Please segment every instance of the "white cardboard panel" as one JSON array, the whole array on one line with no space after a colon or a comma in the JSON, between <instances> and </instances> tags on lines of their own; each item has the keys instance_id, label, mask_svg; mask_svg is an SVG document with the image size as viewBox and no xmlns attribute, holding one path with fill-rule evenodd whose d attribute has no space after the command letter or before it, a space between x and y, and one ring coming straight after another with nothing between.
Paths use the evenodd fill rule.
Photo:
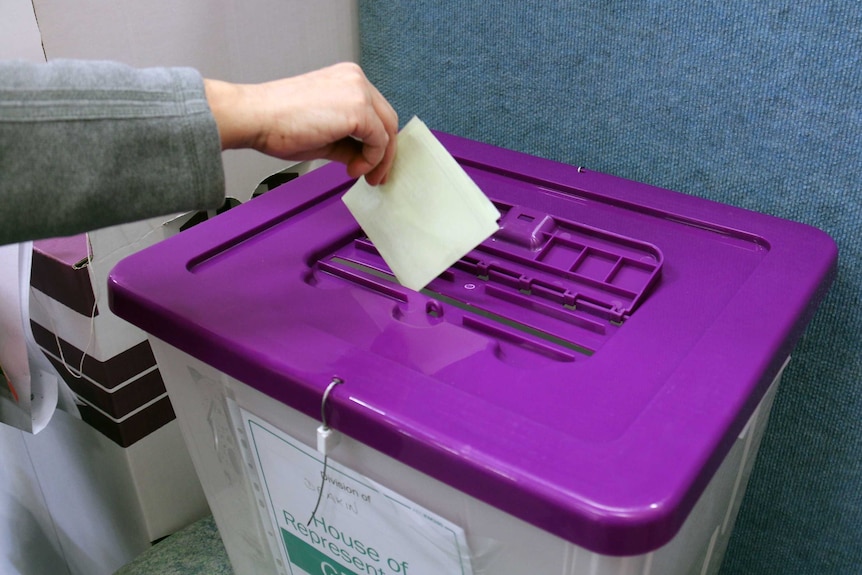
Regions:
<instances>
[{"instance_id":1,"label":"white cardboard panel","mask_svg":"<svg viewBox=\"0 0 862 575\"><path fill-rule=\"evenodd\" d=\"M42 48L41 39L31 0L0 0L0 59L20 59L30 61L45 61L45 56Z\"/></svg>"},{"instance_id":2,"label":"white cardboard panel","mask_svg":"<svg viewBox=\"0 0 862 575\"><path fill-rule=\"evenodd\" d=\"M24 441L38 479L38 483L56 527L56 534L72 575L109 575L150 546L150 542L124 450L82 421L58 410L54 415L50 425L37 435L23 434ZM31 547L28 552L28 560L35 560L40 551Z\"/></svg>"},{"instance_id":3,"label":"white cardboard panel","mask_svg":"<svg viewBox=\"0 0 862 575\"><path fill-rule=\"evenodd\" d=\"M42 492L39 479L30 459L23 432L6 425L0 424L0 451L2 458L0 469L0 573L7 575L70 575L51 514Z\"/></svg>"},{"instance_id":4,"label":"white cardboard panel","mask_svg":"<svg viewBox=\"0 0 862 575\"><path fill-rule=\"evenodd\" d=\"M148 535L151 540L156 540L173 533L210 513L208 504L182 437L178 423L174 420L127 448L126 454L141 507Z\"/></svg>"}]
</instances>

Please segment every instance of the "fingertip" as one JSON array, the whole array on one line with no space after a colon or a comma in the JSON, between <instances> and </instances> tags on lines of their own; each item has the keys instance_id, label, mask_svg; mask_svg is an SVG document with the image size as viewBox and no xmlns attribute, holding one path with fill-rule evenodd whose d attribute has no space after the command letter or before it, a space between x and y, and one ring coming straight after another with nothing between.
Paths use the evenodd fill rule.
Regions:
<instances>
[{"instance_id":1,"label":"fingertip","mask_svg":"<svg viewBox=\"0 0 862 575\"><path fill-rule=\"evenodd\" d=\"M378 166L366 173L365 176L366 181L372 186L377 186L383 183L386 174L381 171Z\"/></svg>"},{"instance_id":2,"label":"fingertip","mask_svg":"<svg viewBox=\"0 0 862 575\"><path fill-rule=\"evenodd\" d=\"M364 176L367 182L372 185L376 185L379 178L375 173L374 166L367 161L362 155L356 155L346 165L347 172L350 177L357 179Z\"/></svg>"},{"instance_id":3,"label":"fingertip","mask_svg":"<svg viewBox=\"0 0 862 575\"><path fill-rule=\"evenodd\" d=\"M371 169L366 173L364 175L366 181L369 185L374 186L385 184L388 179L389 172L385 170L383 165L378 164L378 165Z\"/></svg>"},{"instance_id":4,"label":"fingertip","mask_svg":"<svg viewBox=\"0 0 862 575\"><path fill-rule=\"evenodd\" d=\"M361 177L366 174L367 170L362 169L361 167L357 166L357 162L355 160L346 164L346 169L348 176L355 179Z\"/></svg>"}]
</instances>

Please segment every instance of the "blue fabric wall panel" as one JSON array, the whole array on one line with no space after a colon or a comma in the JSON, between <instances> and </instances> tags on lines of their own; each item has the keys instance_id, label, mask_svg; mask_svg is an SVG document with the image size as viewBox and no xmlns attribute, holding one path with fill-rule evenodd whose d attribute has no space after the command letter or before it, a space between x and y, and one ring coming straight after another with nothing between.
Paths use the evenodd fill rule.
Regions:
<instances>
[{"instance_id":1,"label":"blue fabric wall panel","mask_svg":"<svg viewBox=\"0 0 862 575\"><path fill-rule=\"evenodd\" d=\"M838 241L842 256L836 283L798 347L788 369L726 559L723 574L842 575L862 572L862 294L862 5L854 1L675 2L667 1L492 2L427 0L410 2L361 1L360 6L362 62L368 75L394 104L403 123L415 114L436 129L818 226Z\"/></svg>"}]
</instances>

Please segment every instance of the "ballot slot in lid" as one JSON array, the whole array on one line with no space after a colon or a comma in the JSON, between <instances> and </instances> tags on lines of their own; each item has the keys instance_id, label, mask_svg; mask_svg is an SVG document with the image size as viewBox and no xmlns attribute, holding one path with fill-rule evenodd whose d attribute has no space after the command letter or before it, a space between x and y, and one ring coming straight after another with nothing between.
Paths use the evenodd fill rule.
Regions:
<instances>
[{"instance_id":1,"label":"ballot slot in lid","mask_svg":"<svg viewBox=\"0 0 862 575\"><path fill-rule=\"evenodd\" d=\"M506 341L557 361L574 361L590 357L614 334L647 298L660 280L663 258L661 250L655 245L551 215L527 207L494 201L501 214L499 231L458 261L419 293L427 297L426 312L439 321L449 321L490 337ZM319 258L316 264L318 270L401 302L407 302L412 291L399 285L373 244L363 235Z\"/></svg>"}]
</instances>

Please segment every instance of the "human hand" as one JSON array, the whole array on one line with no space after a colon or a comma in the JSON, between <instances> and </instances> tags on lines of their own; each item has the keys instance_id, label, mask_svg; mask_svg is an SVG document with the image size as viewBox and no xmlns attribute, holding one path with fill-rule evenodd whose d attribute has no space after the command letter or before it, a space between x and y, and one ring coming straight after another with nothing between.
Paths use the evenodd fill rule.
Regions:
<instances>
[{"instance_id":1,"label":"human hand","mask_svg":"<svg viewBox=\"0 0 862 575\"><path fill-rule=\"evenodd\" d=\"M395 156L398 125L397 114L389 103L368 80L359 66L352 63L342 63L294 77L258 84L236 84L215 80L205 79L206 96L217 124L223 149L252 148L268 155L288 160L301 161L313 159L327 159L344 163L351 178L364 176L370 185L384 183Z\"/></svg>"}]
</instances>

